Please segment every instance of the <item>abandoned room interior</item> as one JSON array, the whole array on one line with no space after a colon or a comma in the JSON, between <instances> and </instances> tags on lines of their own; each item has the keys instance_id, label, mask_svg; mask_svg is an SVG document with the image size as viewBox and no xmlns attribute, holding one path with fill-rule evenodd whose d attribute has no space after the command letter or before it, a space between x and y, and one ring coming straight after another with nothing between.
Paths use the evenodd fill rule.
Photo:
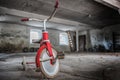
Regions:
<instances>
[{"instance_id":1,"label":"abandoned room interior","mask_svg":"<svg viewBox=\"0 0 120 80\"><path fill-rule=\"evenodd\" d=\"M0 80L57 80L65 80L69 79L70 80L120 80L120 23L120 0L0 0ZM40 64L43 65L42 72L38 71L37 73L36 68L37 63L31 64L26 64L28 69L23 70L24 66L25 68L24 61L31 61L35 62L37 52L39 53L41 45L46 45L50 41L52 48L50 46L50 49L55 50L57 53L62 54L62 59L55 59L55 63L52 64L53 57L48 60L44 60L51 64L48 65L41 61ZM46 75L45 71L49 68L48 72L53 70L57 67L57 60L59 60L59 71L55 76L50 76ZM43 35L46 30L49 34L49 41L44 41L44 35ZM53 10L57 10L49 21L45 21L51 14ZM33 42L35 40L41 40L42 38L43 44ZM46 53L50 55L49 48L47 49ZM28 21L21 21L25 18L30 20ZM47 29L42 27L46 24ZM51 56L58 56L56 53ZM52 65L56 66L54 67L50 67ZM50 75L53 73L51 72ZM43 56L44 58L44 53Z\"/></svg>"}]
</instances>

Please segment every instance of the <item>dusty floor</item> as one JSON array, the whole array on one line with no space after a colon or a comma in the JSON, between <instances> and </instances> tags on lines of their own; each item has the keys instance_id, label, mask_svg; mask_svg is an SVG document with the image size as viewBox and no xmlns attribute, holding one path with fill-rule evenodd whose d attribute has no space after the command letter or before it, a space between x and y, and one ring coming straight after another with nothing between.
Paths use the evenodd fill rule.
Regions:
<instances>
[{"instance_id":1,"label":"dusty floor","mask_svg":"<svg viewBox=\"0 0 120 80\"><path fill-rule=\"evenodd\" d=\"M106 55L94 53L95 54L85 54L77 53L73 53L71 54L67 54L65 55L65 59L61 60L60 61L60 71L58 75L53 79L49 79L52 80L120 80L120 56L118 55L114 55L106 54ZM46 79L41 79L41 77L42 77L40 72L36 72L34 71L35 65L28 65L28 67L27 71L24 71L23 72L21 63L23 59L23 56L26 56L26 60L29 61L34 61L34 59L35 53L21 53L17 54L9 54L11 55L5 54L0 54L0 80L48 80Z\"/></svg>"}]
</instances>

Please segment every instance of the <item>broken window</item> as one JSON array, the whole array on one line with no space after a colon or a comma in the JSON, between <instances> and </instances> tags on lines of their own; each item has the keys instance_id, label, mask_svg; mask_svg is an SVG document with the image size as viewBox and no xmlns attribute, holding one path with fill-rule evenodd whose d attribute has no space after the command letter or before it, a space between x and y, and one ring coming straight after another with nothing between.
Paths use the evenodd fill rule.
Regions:
<instances>
[{"instance_id":1,"label":"broken window","mask_svg":"<svg viewBox=\"0 0 120 80\"><path fill-rule=\"evenodd\" d=\"M42 31L37 29L31 29L30 32L30 44L34 43L32 41L36 40L40 40L42 37Z\"/></svg>"},{"instance_id":2,"label":"broken window","mask_svg":"<svg viewBox=\"0 0 120 80\"><path fill-rule=\"evenodd\" d=\"M60 45L69 45L68 37L67 33L60 33L59 37L60 43Z\"/></svg>"}]
</instances>

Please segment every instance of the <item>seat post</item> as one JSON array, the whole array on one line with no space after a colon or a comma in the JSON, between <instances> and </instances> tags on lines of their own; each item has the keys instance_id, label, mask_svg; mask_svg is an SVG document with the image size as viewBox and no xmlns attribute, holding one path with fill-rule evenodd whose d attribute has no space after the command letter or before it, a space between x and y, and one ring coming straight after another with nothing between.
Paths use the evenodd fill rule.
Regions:
<instances>
[{"instance_id":1,"label":"seat post","mask_svg":"<svg viewBox=\"0 0 120 80\"><path fill-rule=\"evenodd\" d=\"M46 30L46 25L47 19L44 19L43 25L44 29L45 32Z\"/></svg>"}]
</instances>

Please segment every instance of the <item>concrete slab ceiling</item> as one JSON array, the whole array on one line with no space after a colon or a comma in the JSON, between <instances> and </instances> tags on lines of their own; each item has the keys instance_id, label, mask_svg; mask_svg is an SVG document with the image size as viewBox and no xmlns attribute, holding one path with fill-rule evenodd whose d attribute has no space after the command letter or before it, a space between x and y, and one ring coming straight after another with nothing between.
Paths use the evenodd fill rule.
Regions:
<instances>
[{"instance_id":1,"label":"concrete slab ceiling","mask_svg":"<svg viewBox=\"0 0 120 80\"><path fill-rule=\"evenodd\" d=\"M32 21L26 22L21 22L21 19L25 17L31 18L30 17L42 20L47 18L48 17L50 16L39 15L34 13L24 12L26 11L21 11L13 9L9 9L4 7L0 7L1 11L0 14L1 12L0 18L0 22L4 22L11 23L21 24L29 26L38 27L43 27L43 22ZM70 30L72 31L76 30L76 28L76 27L80 27L78 28L77 29L82 30L88 29L92 29L92 26L86 24L73 21L69 20L62 19L58 18L54 18L52 19L47 23L47 27L50 28L56 29L64 31Z\"/></svg>"},{"instance_id":2,"label":"concrete slab ceiling","mask_svg":"<svg viewBox=\"0 0 120 80\"><path fill-rule=\"evenodd\" d=\"M55 18L52 19L51 22L63 24L70 26L69 25L74 27L77 26L81 28L81 26L96 28L102 28L110 25L119 24L120 22L120 17L118 13L118 11L116 11L108 7L98 3L96 1L92 0L60 0L60 6L58 10L56 16L55 14ZM44 19L50 15L53 9L54 4L55 0L0 0L0 8L1 14L6 14L18 16L25 17L31 17L40 19ZM71 27L67 27L68 29Z\"/></svg>"}]
</instances>

